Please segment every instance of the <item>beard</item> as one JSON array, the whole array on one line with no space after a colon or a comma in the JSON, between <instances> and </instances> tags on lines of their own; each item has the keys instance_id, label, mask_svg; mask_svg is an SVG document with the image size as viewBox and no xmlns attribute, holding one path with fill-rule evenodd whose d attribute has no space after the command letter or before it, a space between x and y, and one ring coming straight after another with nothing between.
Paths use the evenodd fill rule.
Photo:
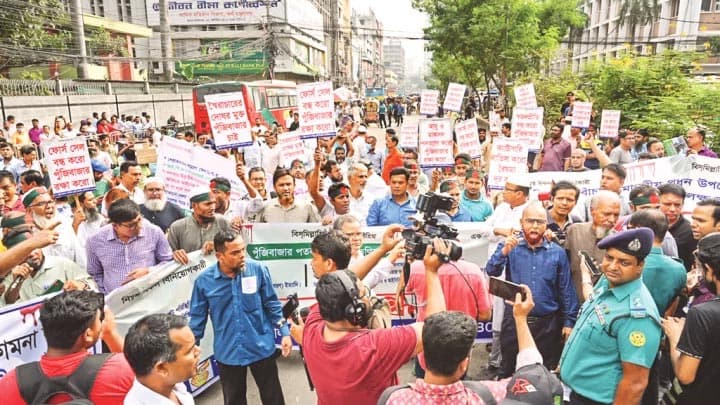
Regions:
<instances>
[{"instance_id":1,"label":"beard","mask_svg":"<svg viewBox=\"0 0 720 405\"><path fill-rule=\"evenodd\" d=\"M154 212L158 212L163 210L165 208L167 201L165 197L157 199L149 199L145 201L145 207L149 210Z\"/></svg>"},{"instance_id":2,"label":"beard","mask_svg":"<svg viewBox=\"0 0 720 405\"><path fill-rule=\"evenodd\" d=\"M34 213L33 212L32 217L34 222L37 226L39 228L42 230L47 228L53 223L55 219L55 215L54 215L50 218L48 218L43 215L38 215Z\"/></svg>"},{"instance_id":3,"label":"beard","mask_svg":"<svg viewBox=\"0 0 720 405\"><path fill-rule=\"evenodd\" d=\"M37 259L33 258L29 258L25 263L33 270L33 273L35 273L40 270L40 269L44 263L45 258L43 254L41 257Z\"/></svg>"},{"instance_id":4,"label":"beard","mask_svg":"<svg viewBox=\"0 0 720 405\"><path fill-rule=\"evenodd\" d=\"M89 208L84 208L84 213L88 222L95 222L100 216L100 214L97 208L98 207L93 207Z\"/></svg>"},{"instance_id":5,"label":"beard","mask_svg":"<svg viewBox=\"0 0 720 405\"><path fill-rule=\"evenodd\" d=\"M600 240L607 236L611 230L607 228L602 226L597 226L594 228L594 232L596 240Z\"/></svg>"}]
</instances>

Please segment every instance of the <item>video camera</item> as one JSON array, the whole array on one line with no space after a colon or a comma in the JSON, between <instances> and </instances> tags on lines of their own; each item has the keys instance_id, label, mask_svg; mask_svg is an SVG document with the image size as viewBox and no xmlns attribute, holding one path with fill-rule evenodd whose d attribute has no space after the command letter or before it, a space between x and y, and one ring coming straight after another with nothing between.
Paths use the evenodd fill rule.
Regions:
<instances>
[{"instance_id":1,"label":"video camera","mask_svg":"<svg viewBox=\"0 0 720 405\"><path fill-rule=\"evenodd\" d=\"M432 245L432 239L437 237L443 239L450 247L449 260L456 261L460 259L462 255L462 248L448 239L455 239L458 235L457 229L446 223L441 223L440 218L436 217L437 210L450 211L455 203L454 198L438 195L432 192L429 192L419 196L416 206L418 212L423 212L423 220L416 219L413 229L406 229L402 231L402 236L405 240L405 248L408 256L421 261L424 257L427 247Z\"/></svg>"}]
</instances>

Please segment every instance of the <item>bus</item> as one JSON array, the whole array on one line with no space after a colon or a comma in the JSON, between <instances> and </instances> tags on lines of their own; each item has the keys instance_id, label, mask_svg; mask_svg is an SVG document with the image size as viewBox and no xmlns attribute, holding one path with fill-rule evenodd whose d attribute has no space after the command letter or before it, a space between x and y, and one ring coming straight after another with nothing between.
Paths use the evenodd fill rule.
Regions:
<instances>
[{"instance_id":1,"label":"bus","mask_svg":"<svg viewBox=\"0 0 720 405\"><path fill-rule=\"evenodd\" d=\"M270 128L274 120L278 122L279 126L284 127L290 110L297 111L296 90L296 84L290 81L270 80L249 82L221 82L198 85L193 88L193 105L195 124L195 130L197 134L210 133L211 129L204 98L208 95L235 92L242 92L247 114L250 124L254 125L256 118L260 118L264 125Z\"/></svg>"}]
</instances>

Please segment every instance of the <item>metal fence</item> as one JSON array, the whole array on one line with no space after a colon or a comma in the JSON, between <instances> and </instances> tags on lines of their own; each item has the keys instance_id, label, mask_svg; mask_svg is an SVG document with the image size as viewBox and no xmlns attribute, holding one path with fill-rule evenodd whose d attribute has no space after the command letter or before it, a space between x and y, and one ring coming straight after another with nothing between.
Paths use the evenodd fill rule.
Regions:
<instances>
[{"instance_id":1,"label":"metal fence","mask_svg":"<svg viewBox=\"0 0 720 405\"><path fill-rule=\"evenodd\" d=\"M124 81L80 80L27 80L5 79L0 81L0 96L42 96L65 95L133 95L156 94L189 94L196 83Z\"/></svg>"}]
</instances>

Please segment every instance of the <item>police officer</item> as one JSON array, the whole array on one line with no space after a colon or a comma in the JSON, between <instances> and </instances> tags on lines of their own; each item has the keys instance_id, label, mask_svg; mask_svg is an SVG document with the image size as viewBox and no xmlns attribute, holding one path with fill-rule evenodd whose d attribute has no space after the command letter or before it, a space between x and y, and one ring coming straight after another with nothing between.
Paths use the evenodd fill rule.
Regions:
<instances>
[{"instance_id":1,"label":"police officer","mask_svg":"<svg viewBox=\"0 0 720 405\"><path fill-rule=\"evenodd\" d=\"M650 368L653 364L659 345L661 334L658 311L652 297L642 281L641 276L645 258L651 251L654 235L652 230L642 227L621 232L605 238L598 243L597 248L607 249L601 265L603 275L593 288L593 292L582 307L575 327L562 353L560 371L562 380L573 390L570 400L570 405L601 404L639 404L646 387Z\"/></svg>"}]
</instances>

